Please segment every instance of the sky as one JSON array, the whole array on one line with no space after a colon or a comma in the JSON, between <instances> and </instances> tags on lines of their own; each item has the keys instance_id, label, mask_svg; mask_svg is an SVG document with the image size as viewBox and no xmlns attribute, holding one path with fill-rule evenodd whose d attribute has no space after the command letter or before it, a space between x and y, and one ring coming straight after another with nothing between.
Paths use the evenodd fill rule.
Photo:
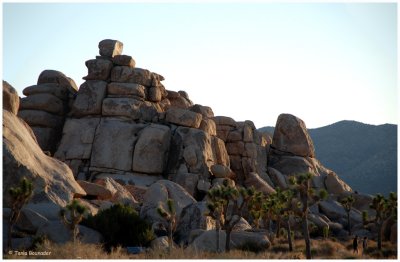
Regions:
<instances>
[{"instance_id":1,"label":"sky","mask_svg":"<svg viewBox=\"0 0 400 262\"><path fill-rule=\"evenodd\" d=\"M370 124L398 123L397 60L397 3L391 3L228 3L154 3L3 3L2 37L3 67L2 78L15 87L21 97L23 88L36 84L39 74L46 69L58 70L70 77L80 86L87 71L85 61L98 56L98 42L104 39L117 39L124 43L123 54L130 55L135 59L137 67L145 68L165 76L164 86L169 90L185 90L194 103L210 106L216 115L230 116L237 121L252 120L257 128L274 125L280 113L290 113L304 120L308 128L320 127L342 120L354 120Z\"/></svg>"}]
</instances>

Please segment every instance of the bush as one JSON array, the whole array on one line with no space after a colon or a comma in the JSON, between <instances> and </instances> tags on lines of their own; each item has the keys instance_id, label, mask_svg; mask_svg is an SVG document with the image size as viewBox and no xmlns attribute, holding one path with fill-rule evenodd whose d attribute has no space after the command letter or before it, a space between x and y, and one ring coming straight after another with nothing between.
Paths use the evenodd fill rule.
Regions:
<instances>
[{"instance_id":1,"label":"bush","mask_svg":"<svg viewBox=\"0 0 400 262\"><path fill-rule=\"evenodd\" d=\"M119 204L115 204L110 208L101 211L94 216L88 216L88 218L84 219L81 224L87 226L96 230L102 234L104 238L104 246L107 251L110 251L112 247L123 246L148 246L155 237L150 225L145 220L141 219L133 208Z\"/></svg>"}]
</instances>

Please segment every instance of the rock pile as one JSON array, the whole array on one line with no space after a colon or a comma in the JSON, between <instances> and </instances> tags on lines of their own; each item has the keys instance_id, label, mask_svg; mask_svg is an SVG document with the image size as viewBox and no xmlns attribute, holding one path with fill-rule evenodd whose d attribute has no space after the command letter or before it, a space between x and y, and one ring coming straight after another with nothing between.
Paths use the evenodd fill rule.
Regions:
<instances>
[{"instance_id":1,"label":"rock pile","mask_svg":"<svg viewBox=\"0 0 400 262\"><path fill-rule=\"evenodd\" d=\"M160 204L165 207L168 198L172 198L177 208L178 222L175 240L181 244L192 245L198 249L207 250L214 248L215 221L202 215L206 212L206 193L211 188L226 182L247 187L253 187L267 195L279 188L287 189L289 176L307 172L314 174L312 185L315 189L326 189L330 194L329 199L311 206L309 220L319 228L329 227L335 235L346 235L346 214L338 202L342 197L352 194L355 199L354 207L350 214L354 232L368 235L362 227L360 210L367 209L372 197L356 193L332 171L326 168L316 159L313 144L303 121L293 115L283 114L279 116L272 141L257 130L251 121L238 122L227 116L215 116L211 108L193 103L186 92L167 90L162 83L164 76L136 66L136 62L131 56L122 54L123 44L116 40L107 39L99 43L99 56L86 62L88 73L78 91L73 81L60 72L51 70L44 70L39 77L37 84L26 88L20 104L18 95L14 89L3 81L3 110L4 170L4 189L16 183L22 175L34 180L36 192L24 215L27 219L19 226L31 232L45 232L58 242L65 241L65 237L50 234L54 231L64 232L66 228L61 228L57 213L60 207L64 207L72 198L78 198L93 214L116 203L124 203L134 207L140 215L156 227L167 222L157 214L157 208ZM243 238L266 249L271 244L265 235L250 232L251 226L241 217L241 225L233 236L233 246L241 245ZM56 159L46 156L42 150L53 152ZM9 200L4 196L5 208L9 206ZM96 235L100 239L96 234L83 228L87 235ZM27 122L29 126L16 116L19 107L18 115ZM224 234L221 230L220 241L224 241Z\"/></svg>"},{"instance_id":2,"label":"rock pile","mask_svg":"<svg viewBox=\"0 0 400 262\"><path fill-rule=\"evenodd\" d=\"M37 82L37 85L30 86L24 89L23 94L27 96L21 99L21 101L18 116L25 120L31 127L42 150L48 151L53 155L61 138L61 133L66 115L69 111L69 107L77 92L77 87L74 81L60 72L53 70L45 70L40 75Z\"/></svg>"},{"instance_id":3,"label":"rock pile","mask_svg":"<svg viewBox=\"0 0 400 262\"><path fill-rule=\"evenodd\" d=\"M131 56L122 55L123 44L115 40L104 40L99 43L100 56L86 62L89 72L79 90L63 129L61 142L55 154L56 157L69 165L77 179L90 181L111 177L126 185L147 186L160 179L167 178L181 185L194 197L199 197L211 187L213 176L212 167L218 177L231 176L230 161L223 139L218 138L212 108L192 103L185 91L167 91L161 82L165 77L145 69L135 67L136 63ZM256 153L248 149L248 155ZM255 132L253 124L251 135Z\"/></svg>"}]
</instances>

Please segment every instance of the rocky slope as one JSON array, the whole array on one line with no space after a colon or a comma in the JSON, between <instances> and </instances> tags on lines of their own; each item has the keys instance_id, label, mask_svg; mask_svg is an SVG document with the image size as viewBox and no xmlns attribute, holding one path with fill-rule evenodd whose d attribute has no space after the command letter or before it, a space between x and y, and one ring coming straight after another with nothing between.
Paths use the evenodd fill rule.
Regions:
<instances>
[{"instance_id":1,"label":"rocky slope","mask_svg":"<svg viewBox=\"0 0 400 262\"><path fill-rule=\"evenodd\" d=\"M315 153L319 160L326 166L338 173L342 179L348 183L355 190L371 194L381 193L386 195L390 192L397 192L397 125L392 125L388 124L375 126L376 125L369 125L354 121L341 121L331 125L319 128L308 130L315 146ZM271 127L262 127L259 131L273 134L275 128Z\"/></svg>"},{"instance_id":2,"label":"rocky slope","mask_svg":"<svg viewBox=\"0 0 400 262\"><path fill-rule=\"evenodd\" d=\"M304 172L314 173L313 188L326 189L330 195L329 199L313 206L309 219L319 228L331 227L335 235L345 235L346 215L337 200L342 197L353 193L352 189L332 171L326 168L316 159L314 146L303 121L292 115L282 114L277 121L277 129L272 140L258 132L251 121L237 122L228 116L215 116L211 108L193 103L186 92L167 90L162 83L165 77L145 69L137 68L132 57L122 54L123 45L120 41L106 39L99 43L100 56L86 62L88 74L78 90L72 80L60 72L49 70L43 71L36 85L23 90L27 97L21 100L18 115L32 127L34 132L20 119L9 111L5 113L3 140L11 142L2 144L7 157L4 169L16 171L4 173L6 183L3 196L7 194L6 189L25 174L34 181L36 193L30 204L42 201L46 202L57 194L66 195L63 202L52 201L56 204L55 212L72 198L78 198L93 214L115 203L122 203L133 206L140 215L156 227L167 222L157 214L157 205L165 205L169 197L175 202L179 221L174 241L207 250L212 236L208 231L216 227L211 218L202 216L192 217L196 214L204 214L206 195L209 189L225 181L247 187L253 186L266 194L274 192L277 187L286 188L288 176ZM53 232L65 232L65 228L55 216L48 215L48 210L37 208L30 210L45 219L32 229L35 234L46 234L55 242L66 242L69 238ZM267 248L270 243L266 237L250 231L251 226L242 218L242 225L237 230L237 236L250 242L261 243ZM372 198L360 193L355 195L356 201L351 216L354 231L360 230L361 212ZM25 161L33 162L42 169L23 168ZM4 105L6 110L15 111L15 103L11 100ZM17 129L24 133L14 135L18 140L13 140L14 121L19 123ZM99 241L100 237L86 237L87 241ZM55 157L46 156L38 147L35 136L42 150ZM370 235L370 231L358 231L359 235ZM88 229L82 229L83 236L90 235ZM31 156L21 157L23 150ZM3 83L3 93L9 90ZM25 146L18 149L18 142ZM44 183L42 177L48 178Z\"/></svg>"}]
</instances>

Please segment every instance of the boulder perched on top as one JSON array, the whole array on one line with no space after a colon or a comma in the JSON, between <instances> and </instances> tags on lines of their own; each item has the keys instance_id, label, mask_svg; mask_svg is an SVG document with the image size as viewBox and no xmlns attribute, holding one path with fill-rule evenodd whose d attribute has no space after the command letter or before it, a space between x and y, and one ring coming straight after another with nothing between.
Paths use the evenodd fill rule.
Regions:
<instances>
[{"instance_id":1,"label":"boulder perched on top","mask_svg":"<svg viewBox=\"0 0 400 262\"><path fill-rule=\"evenodd\" d=\"M315 153L314 146L310 136L309 135L304 122L300 119L295 116L288 114L281 114L278 118L275 129L272 143L271 147L281 151L304 157L314 157Z\"/></svg>"},{"instance_id":2,"label":"boulder perched on top","mask_svg":"<svg viewBox=\"0 0 400 262\"><path fill-rule=\"evenodd\" d=\"M72 200L74 196L81 196L86 195L84 191L75 180L71 171L66 164L59 161L44 154L37 143L32 136L32 132L29 127L19 118L9 111L3 110L3 203L4 207L10 207L11 201L8 191L9 188L17 185L22 177L25 177L33 182L34 188L34 193L30 203L53 203L60 206L64 206Z\"/></svg>"},{"instance_id":3,"label":"boulder perched on top","mask_svg":"<svg viewBox=\"0 0 400 262\"><path fill-rule=\"evenodd\" d=\"M16 90L7 82L3 80L3 109L7 110L16 115L18 113L19 105L20 103L18 94Z\"/></svg>"}]
</instances>

